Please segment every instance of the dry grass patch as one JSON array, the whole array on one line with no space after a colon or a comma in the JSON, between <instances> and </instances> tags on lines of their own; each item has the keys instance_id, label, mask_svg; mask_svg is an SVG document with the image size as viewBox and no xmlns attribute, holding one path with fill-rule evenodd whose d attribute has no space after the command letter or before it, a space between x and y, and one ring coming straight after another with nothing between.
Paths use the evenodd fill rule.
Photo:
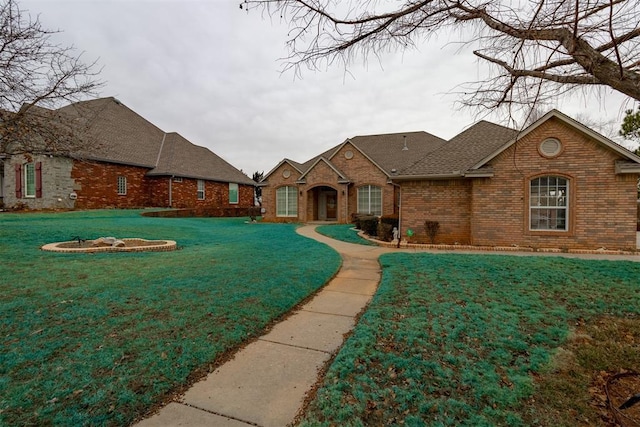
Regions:
<instances>
[{"instance_id":1,"label":"dry grass patch","mask_svg":"<svg viewBox=\"0 0 640 427\"><path fill-rule=\"evenodd\" d=\"M618 375L640 370L640 317L621 318L608 316L603 316L589 321L579 320L568 337L566 345L557 349L550 364L549 369L536 376L535 387L536 391L532 397L525 419L530 425L587 426L597 425L612 426L623 425L627 426L640 425L640 404L625 410L618 410L619 406L634 394L640 393L640 378L634 375Z\"/></svg>"}]
</instances>

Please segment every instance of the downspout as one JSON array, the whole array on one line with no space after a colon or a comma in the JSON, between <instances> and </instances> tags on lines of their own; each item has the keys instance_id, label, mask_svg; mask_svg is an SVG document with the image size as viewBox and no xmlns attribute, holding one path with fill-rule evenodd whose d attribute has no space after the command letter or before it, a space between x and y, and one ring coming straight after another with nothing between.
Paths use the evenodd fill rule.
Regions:
<instances>
[{"instance_id":1,"label":"downspout","mask_svg":"<svg viewBox=\"0 0 640 427\"><path fill-rule=\"evenodd\" d=\"M349 184L345 184L345 209L344 216L346 225L347 224L349 224L349 219L348 215L349 209L348 200L349 196L349 192L348 187L349 189Z\"/></svg>"},{"instance_id":2,"label":"downspout","mask_svg":"<svg viewBox=\"0 0 640 427\"><path fill-rule=\"evenodd\" d=\"M402 221L401 217L402 211L402 204L401 187L400 185L393 182L391 182L392 185L398 188L398 229L399 235L397 247L398 247L399 249L401 240L402 232L401 234L402 226Z\"/></svg>"},{"instance_id":3,"label":"downspout","mask_svg":"<svg viewBox=\"0 0 640 427\"><path fill-rule=\"evenodd\" d=\"M173 207L172 206L172 184L174 176L173 175L169 177L169 185L168 189L169 201L169 208Z\"/></svg>"}]
</instances>

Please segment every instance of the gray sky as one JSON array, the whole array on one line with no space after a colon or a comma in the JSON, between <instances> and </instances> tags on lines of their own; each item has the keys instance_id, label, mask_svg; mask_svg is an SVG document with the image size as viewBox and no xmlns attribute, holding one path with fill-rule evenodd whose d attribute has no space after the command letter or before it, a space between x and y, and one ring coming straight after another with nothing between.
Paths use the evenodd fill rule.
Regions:
<instances>
[{"instance_id":1,"label":"gray sky","mask_svg":"<svg viewBox=\"0 0 640 427\"><path fill-rule=\"evenodd\" d=\"M250 176L255 171L268 171L285 157L303 162L351 136L423 130L447 140L481 118L505 124L501 115L477 116L474 111L456 109L454 92L456 85L482 78L486 73L486 65L477 61L470 51L460 51L445 39L433 40L413 51L392 53L351 64L348 73L338 65L322 71L303 71L301 78L296 78L292 72L280 73L284 63L278 60L286 55L287 26L278 19L273 21L254 11L247 13L239 9L239 0L165 1L100 1L21 0L19 7L39 16L44 27L64 31L55 39L65 44L73 44L88 62L96 59L103 70L100 78L106 82L100 96L113 96L166 132L178 132L195 144L205 146ZM611 122L610 128L617 132L625 109L634 105L613 91L601 96L588 95L558 100L557 108L575 118Z\"/></svg>"}]
</instances>

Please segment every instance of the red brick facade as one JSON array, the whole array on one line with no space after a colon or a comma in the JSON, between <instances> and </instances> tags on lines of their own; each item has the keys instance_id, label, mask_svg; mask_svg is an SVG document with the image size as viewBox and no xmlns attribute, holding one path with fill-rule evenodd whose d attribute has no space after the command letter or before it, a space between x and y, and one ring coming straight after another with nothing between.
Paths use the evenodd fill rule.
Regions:
<instances>
[{"instance_id":1,"label":"red brick facade","mask_svg":"<svg viewBox=\"0 0 640 427\"><path fill-rule=\"evenodd\" d=\"M368 185L380 187L382 192L382 212L384 216L397 212L396 193L396 186L388 182L388 176L351 144L347 143L331 158L331 162L335 169L326 162L321 160L303 176L299 171L287 162L282 163L278 168L272 171L267 178L268 185L262 188L262 205L265 210L263 217L264 221L283 222L303 222L327 219L334 219L341 223L349 223L353 214L358 213L357 196L358 188ZM296 188L298 208L296 217L277 216L276 190L284 186L291 186ZM322 218L323 211L321 207L321 199L324 193L335 192L336 202L336 218ZM345 174L347 180L340 176L339 173ZM346 151L351 151L351 155L345 156Z\"/></svg>"},{"instance_id":2,"label":"red brick facade","mask_svg":"<svg viewBox=\"0 0 640 427\"><path fill-rule=\"evenodd\" d=\"M186 208L238 207L251 207L254 203L254 186L239 184L239 199L237 204L229 204L229 184L211 181L204 181L205 188L203 201L198 199L197 185L198 179L182 178L181 183L166 176L147 176L148 168L98 162L75 162L71 172L71 178L75 181L74 190L77 195L75 207L81 209L121 208L163 207ZM126 194L118 194L118 176L126 177Z\"/></svg>"},{"instance_id":3,"label":"red brick facade","mask_svg":"<svg viewBox=\"0 0 640 427\"><path fill-rule=\"evenodd\" d=\"M145 176L149 169L138 167L107 163L75 161L70 175L74 182L74 190L77 195L75 207L81 209L124 208L140 208L150 205L150 190L148 181ZM126 176L126 194L118 195L118 176Z\"/></svg>"},{"instance_id":4,"label":"red brick facade","mask_svg":"<svg viewBox=\"0 0 640 427\"><path fill-rule=\"evenodd\" d=\"M416 232L411 240L415 242L428 242L424 226L425 220L437 221L441 224L435 243L454 243L484 246L523 246L537 248L583 249L636 249L637 188L638 174L616 174L615 161L625 159L613 150L556 118L551 118L527 134L518 142L491 160L488 165L493 168L493 177L437 181L431 180L402 182L401 221L402 235L406 236L407 228ZM569 181L568 231L531 231L529 224L529 187L531 179L546 175L562 176ZM545 157L539 150L540 143L548 138L555 138L562 143L562 150L556 157Z\"/></svg>"}]
</instances>

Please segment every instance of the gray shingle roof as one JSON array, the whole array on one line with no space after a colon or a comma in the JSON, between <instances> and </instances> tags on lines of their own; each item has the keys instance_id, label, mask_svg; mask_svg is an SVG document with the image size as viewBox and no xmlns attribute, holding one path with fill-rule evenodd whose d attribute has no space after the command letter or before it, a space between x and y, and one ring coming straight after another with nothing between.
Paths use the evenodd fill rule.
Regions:
<instances>
[{"instance_id":1,"label":"gray shingle roof","mask_svg":"<svg viewBox=\"0 0 640 427\"><path fill-rule=\"evenodd\" d=\"M231 182L254 185L253 180L225 161L207 148L195 145L176 133L166 133L114 98L110 97L76 103L63 107L59 111L67 114L80 116L86 123L86 130L89 139L95 141L90 150L77 154L88 159L152 168L149 175L163 175L187 177L224 182Z\"/></svg>"},{"instance_id":2,"label":"gray shingle roof","mask_svg":"<svg viewBox=\"0 0 640 427\"><path fill-rule=\"evenodd\" d=\"M393 169L400 170L410 165L417 159L423 157L446 143L443 139L423 131L361 136L356 136L347 140L367 156L383 170L387 175L391 175ZM332 147L332 148L302 164L303 171L307 171L321 156L329 160L345 143ZM407 150L403 150L406 141Z\"/></svg>"},{"instance_id":3,"label":"gray shingle roof","mask_svg":"<svg viewBox=\"0 0 640 427\"><path fill-rule=\"evenodd\" d=\"M198 146L193 144L177 133L170 133L166 136L157 166L147 174L152 176L165 175L172 175L184 177L255 185L254 181L205 147Z\"/></svg>"},{"instance_id":4,"label":"gray shingle roof","mask_svg":"<svg viewBox=\"0 0 640 427\"><path fill-rule=\"evenodd\" d=\"M485 121L480 121L454 137L436 150L421 158L413 164L398 171L398 176L425 176L452 175L460 175L517 136L518 131Z\"/></svg>"}]
</instances>

